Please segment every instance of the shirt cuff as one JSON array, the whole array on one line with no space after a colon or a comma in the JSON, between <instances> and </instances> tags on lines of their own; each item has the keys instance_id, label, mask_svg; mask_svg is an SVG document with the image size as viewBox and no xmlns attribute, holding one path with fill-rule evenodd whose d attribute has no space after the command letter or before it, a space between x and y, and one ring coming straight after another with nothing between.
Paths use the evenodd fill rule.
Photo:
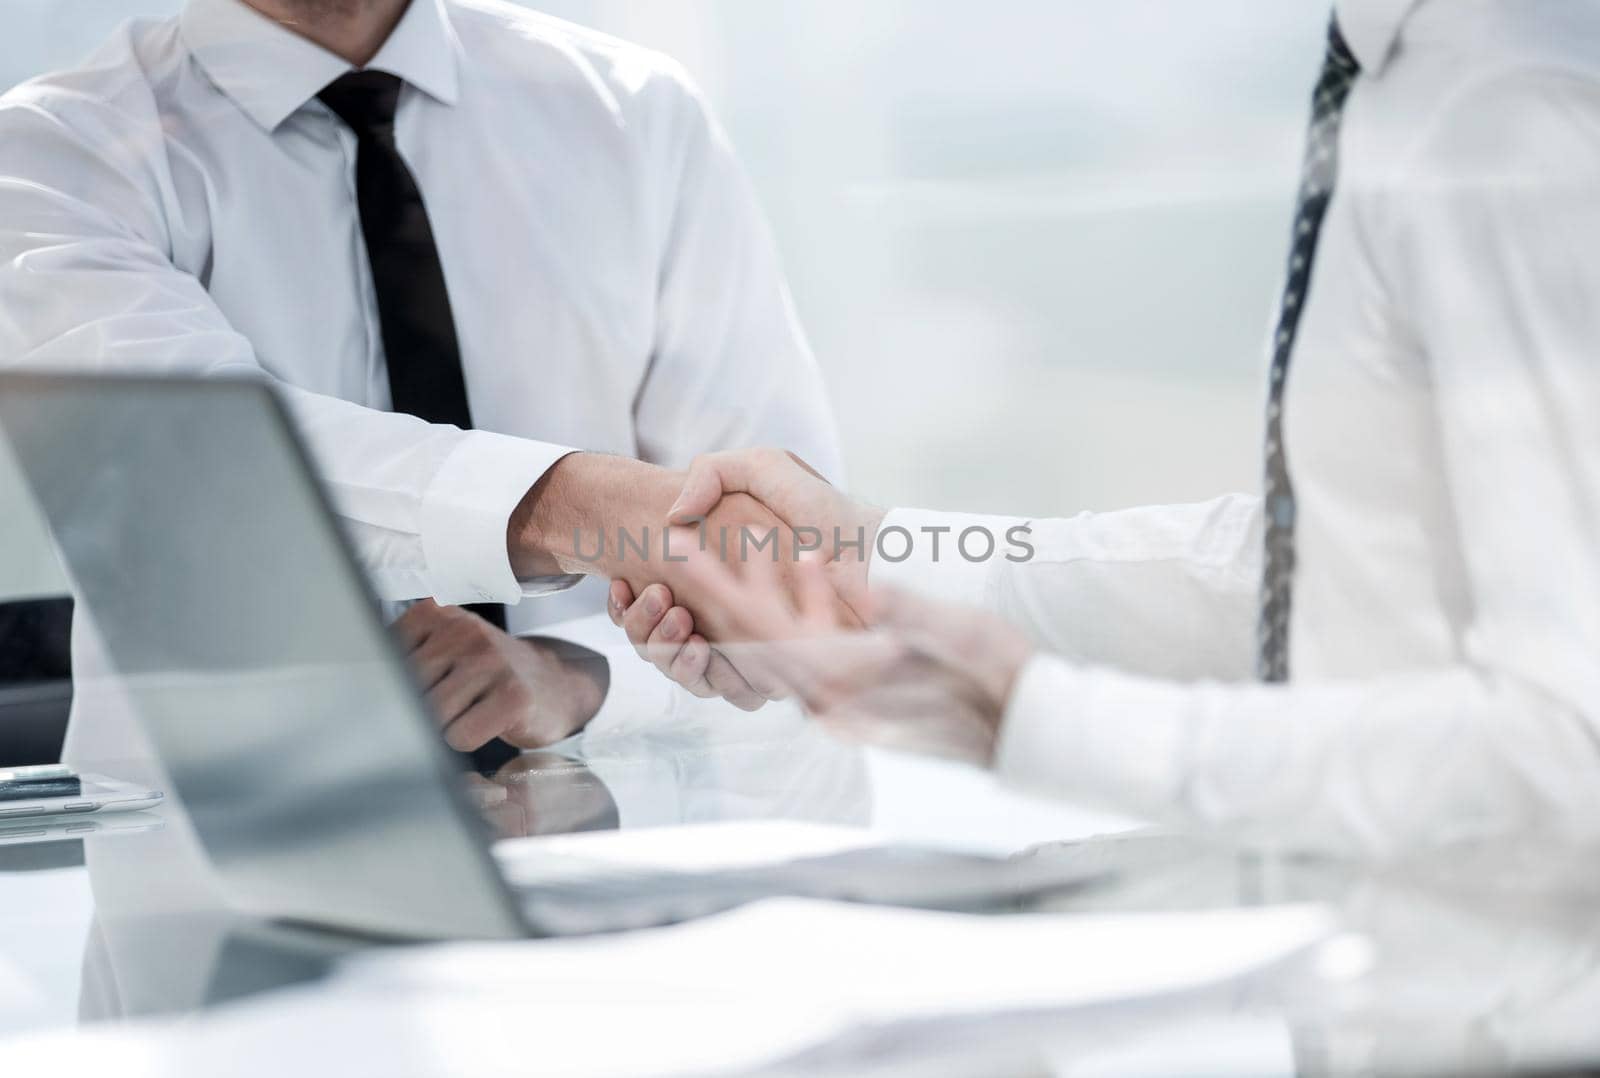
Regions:
<instances>
[{"instance_id":1,"label":"shirt cuff","mask_svg":"<svg viewBox=\"0 0 1600 1078\"><path fill-rule=\"evenodd\" d=\"M561 590L576 581L578 577L555 577L523 582L512 571L507 543L507 526L512 514L534 484L558 461L574 451L570 448L483 431L465 431L459 445L450 453L424 493L420 514L420 531L431 593L440 603L455 604L486 602L517 604L524 596Z\"/></svg>"},{"instance_id":2,"label":"shirt cuff","mask_svg":"<svg viewBox=\"0 0 1600 1078\"><path fill-rule=\"evenodd\" d=\"M1008 552L1020 553L1016 544L1007 539L1011 529L1027 525L1023 518L943 512L903 508L890 511L882 521L869 569L870 586L888 585L948 602L984 605L995 560L1003 561Z\"/></svg>"},{"instance_id":3,"label":"shirt cuff","mask_svg":"<svg viewBox=\"0 0 1600 1078\"><path fill-rule=\"evenodd\" d=\"M994 768L1003 780L1031 791L1147 818L1165 817L1179 803L1182 790L1181 760L1183 728L1170 708L1134 689L1136 681L1108 671L1083 669L1055 656L1035 655L1019 676L1003 717ZM1120 691L1111 682L1122 683Z\"/></svg>"}]
</instances>

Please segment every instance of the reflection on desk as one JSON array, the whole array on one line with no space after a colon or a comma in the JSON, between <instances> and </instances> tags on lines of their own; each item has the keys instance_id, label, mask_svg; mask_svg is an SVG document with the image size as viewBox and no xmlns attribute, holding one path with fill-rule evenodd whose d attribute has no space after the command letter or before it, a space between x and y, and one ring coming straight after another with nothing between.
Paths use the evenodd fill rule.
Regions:
<instances>
[{"instance_id":1,"label":"reflection on desk","mask_svg":"<svg viewBox=\"0 0 1600 1078\"><path fill-rule=\"evenodd\" d=\"M498 838L505 839L617 829L621 826L617 803L609 788L592 769L579 760L552 752L526 753L506 763L494 776L466 775L470 795Z\"/></svg>"},{"instance_id":2,"label":"reflection on desk","mask_svg":"<svg viewBox=\"0 0 1600 1078\"><path fill-rule=\"evenodd\" d=\"M842 750L797 721L752 723L742 714L733 721L565 747L526 758L496 777L489 812L504 834L537 834L764 817L868 825L872 838L928 841L943 834L953 845L1116 869L1117 880L1058 903L1065 913L1226 910L1312 902L1335 910L1342 935L1305 962L1201 990L1023 1015L953 1018L847 1031L784 1025L784 1012L746 992L738 1023L720 1043L684 1012L597 978L591 992L607 1005L585 1012L596 1024L581 1065L599 1074L624 1057L608 1052L697 1034L730 1053L780 1025L794 1038L759 1065L764 1073L1119 1073L1108 1063L1157 1073L1174 1059L1156 1049L1179 1045L1182 1060L1217 1073L1440 1074L1560 1071L1600 1063L1600 884L1587 869L1597 851L1539 848L1459 850L1447 858L1374 867L1245 850L1184 836L1145 831L1085 839L1107 820L1002 794L978 776L927 763ZM60 983L83 966L81 1014L88 1021L218 1010L171 1026L100 1027L103 1037L0 1046L8 1065L40 1052L59 1072L105 1066L123 1074L225 1074L243 1044L278 1071L370 1066L380 1038L412 1054L394 1061L404 1073L446 1073L487 1043L509 1071L539 1070L545 1031L575 1020L582 1000L495 998L414 979L403 988L370 971L359 994L339 974L365 947L346 939L255 924L227 913L176 804L158 831L85 840L86 869L74 867L76 843L62 843L28 872L22 847L0 856L0 908L9 936L50 941L62 965L45 972L38 947L14 970L0 951L0 999L10 977ZM67 884L93 889L94 923L85 951L86 910L64 915L72 901L41 902L36 882L49 879L57 896ZM343 1021L372 1035L370 1042L322 1043L309 1035L337 997ZM488 1027L530 1031L525 1039L482 1036ZM1051 835L1077 840L1035 845Z\"/></svg>"},{"instance_id":3,"label":"reflection on desk","mask_svg":"<svg viewBox=\"0 0 1600 1078\"><path fill-rule=\"evenodd\" d=\"M111 1034L108 1040L7 1045L8 1062L51 1051L88 1067L114 1059L121 1074L241 1074L234 1062L319 1071L392 1062L403 1074L457 1073L466 1061L483 1073L637 1073L641 1046L682 1073L705 1073L713 1056L744 1071L768 1074L863 1073L1104 1073L1095 1061L1174 1062L1161 1045L1182 1045L1186 1069L1218 1074L1221 1060L1280 1058L1284 1074L1446 1074L1571 1072L1600 1062L1600 904L1585 851L1478 851L1445 864L1409 864L1378 868L1273 857L1152 833L1056 847L1034 855L1129 860L1123 884L1073 899L1066 908L1091 916L1085 927L1129 922L1125 912L1098 922L1107 910L1235 909L1245 926L1256 909L1270 922L1280 913L1262 905L1323 895L1341 932L1301 961L1193 990L976 1017L977 995L938 1019L857 1023L841 1032L837 1015L873 997L873 986L894 983L896 945L857 937L864 965L835 957L844 932L811 938L793 924L745 938L746 957L771 954L770 977L728 973L739 954L695 969L695 947L672 958L652 934L612 939L621 966L598 960L586 975L573 941L477 946L443 959L362 957L348 976L346 956L316 940L232 935L213 951L212 986L231 967L333 979L220 1010L204 1020ZM1042 930L1029 958L983 972L997 1008L1040 983L1069 985L1074 979ZM1222 937L1186 912L1175 922L1153 915L1146 952L1191 962ZM798 1016L781 999L813 938L819 950L802 986L812 1008ZM1098 976L1117 974L1115 960L1084 946L1079 957ZM841 989L829 999L817 984L836 963ZM527 1038L481 1036L485 1028L531 1030ZM952 932L951 961L962 952ZM1177 938L1158 934L1187 924Z\"/></svg>"}]
</instances>

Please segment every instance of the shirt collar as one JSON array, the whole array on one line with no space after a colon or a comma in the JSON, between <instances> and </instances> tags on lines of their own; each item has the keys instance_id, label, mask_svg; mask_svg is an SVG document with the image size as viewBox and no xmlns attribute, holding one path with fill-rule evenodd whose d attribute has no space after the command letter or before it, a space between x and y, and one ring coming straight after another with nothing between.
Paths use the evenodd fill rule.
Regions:
<instances>
[{"instance_id":1,"label":"shirt collar","mask_svg":"<svg viewBox=\"0 0 1600 1078\"><path fill-rule=\"evenodd\" d=\"M1360 63L1364 75L1378 75L1385 66L1402 27L1420 0L1335 0L1335 8L1343 36Z\"/></svg>"},{"instance_id":2,"label":"shirt collar","mask_svg":"<svg viewBox=\"0 0 1600 1078\"><path fill-rule=\"evenodd\" d=\"M353 69L349 63L238 0L189 0L179 19L184 43L210 79L260 126L271 132L335 78ZM458 92L457 45L441 0L414 0L368 67L389 72L444 103L454 105Z\"/></svg>"}]
</instances>

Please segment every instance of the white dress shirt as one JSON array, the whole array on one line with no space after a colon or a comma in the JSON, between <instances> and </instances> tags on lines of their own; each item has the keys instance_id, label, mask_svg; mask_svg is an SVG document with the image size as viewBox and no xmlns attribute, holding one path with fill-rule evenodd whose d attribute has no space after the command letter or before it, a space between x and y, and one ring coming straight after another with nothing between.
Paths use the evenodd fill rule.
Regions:
<instances>
[{"instance_id":1,"label":"white dress shirt","mask_svg":"<svg viewBox=\"0 0 1600 1078\"><path fill-rule=\"evenodd\" d=\"M572 581L516 581L507 558L506 520L534 481L571 449L613 452L678 467L700 452L759 443L791 445L829 474L839 470L834 428L816 367L796 321L768 229L725 137L680 69L663 56L496 0L415 0L370 65L406 80L396 119L397 142L422 190L446 274L476 431L467 432L392 413L380 328L355 197L356 138L314 95L350 65L236 0L193 0L176 19L135 19L78 69L31 81L0 97L0 365L26 367L265 373L284 389L345 524L383 598L507 602ZM590 587L511 610L513 631L601 610L601 589ZM627 649L611 650L615 700L634 690L659 705L664 687ZM622 641L609 624L561 633L593 646Z\"/></svg>"},{"instance_id":2,"label":"white dress shirt","mask_svg":"<svg viewBox=\"0 0 1600 1078\"><path fill-rule=\"evenodd\" d=\"M1289 685L1252 685L1263 525L1256 496L1033 522L1037 558L1021 565L920 557L874 567L873 578L986 605L1028 627L1049 653L1025 668L1004 720L996 767L1018 782L1180 824L1237 829L1265 839L1380 853L1495 834L1600 835L1600 257L1600 3L1581 0L1343 0L1338 14L1363 69L1345 113L1341 166L1288 379L1284 425L1299 509ZM963 525L945 515L897 512L885 526Z\"/></svg>"}]
</instances>

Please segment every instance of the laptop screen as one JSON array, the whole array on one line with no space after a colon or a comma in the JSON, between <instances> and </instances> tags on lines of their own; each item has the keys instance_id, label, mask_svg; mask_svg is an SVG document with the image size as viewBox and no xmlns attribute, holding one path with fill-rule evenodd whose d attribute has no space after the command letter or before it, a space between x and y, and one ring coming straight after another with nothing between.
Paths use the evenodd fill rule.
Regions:
<instances>
[{"instance_id":1,"label":"laptop screen","mask_svg":"<svg viewBox=\"0 0 1600 1078\"><path fill-rule=\"evenodd\" d=\"M521 934L521 923L488 856L481 825L452 787L460 768L437 736L288 422L268 385L244 381L0 375L0 425L56 539L79 600L88 607L130 698L232 902L257 915L401 937L495 937Z\"/></svg>"}]
</instances>

